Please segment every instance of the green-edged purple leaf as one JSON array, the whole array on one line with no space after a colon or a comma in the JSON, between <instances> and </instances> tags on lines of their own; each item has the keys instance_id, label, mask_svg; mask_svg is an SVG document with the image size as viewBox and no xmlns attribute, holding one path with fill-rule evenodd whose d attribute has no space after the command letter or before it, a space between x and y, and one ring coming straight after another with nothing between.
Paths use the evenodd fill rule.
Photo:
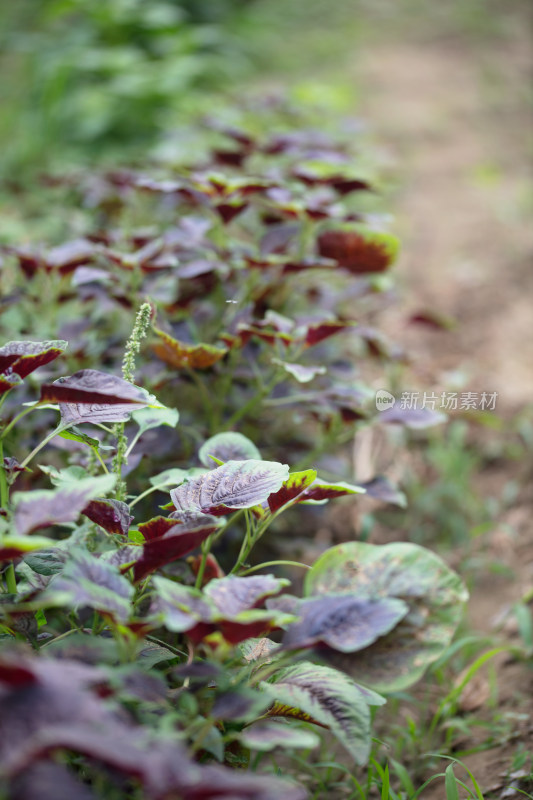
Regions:
<instances>
[{"instance_id":1,"label":"green-edged purple leaf","mask_svg":"<svg viewBox=\"0 0 533 800\"><path fill-rule=\"evenodd\" d=\"M17 535L0 536L0 562L14 560L18 559L31 552L53 547L55 544L54 540L39 536L28 537Z\"/></svg>"},{"instance_id":2,"label":"green-edged purple leaf","mask_svg":"<svg viewBox=\"0 0 533 800\"><path fill-rule=\"evenodd\" d=\"M385 424L398 424L413 429L424 429L447 421L447 415L441 412L427 408L402 408L397 403L395 406L379 413L377 417L378 422Z\"/></svg>"},{"instance_id":3,"label":"green-edged purple leaf","mask_svg":"<svg viewBox=\"0 0 533 800\"><path fill-rule=\"evenodd\" d=\"M247 748L262 752L268 752L277 747L292 748L302 748L307 749L317 747L320 743L320 737L312 731L273 721L261 721L244 729L240 736L240 740Z\"/></svg>"},{"instance_id":4,"label":"green-edged purple leaf","mask_svg":"<svg viewBox=\"0 0 533 800\"><path fill-rule=\"evenodd\" d=\"M309 487L305 489L301 496L299 497L298 502L319 502L347 495L366 493L365 490L360 486L350 484L343 482L327 482L317 478Z\"/></svg>"},{"instance_id":5,"label":"green-edged purple leaf","mask_svg":"<svg viewBox=\"0 0 533 800\"><path fill-rule=\"evenodd\" d=\"M110 563L87 552L78 552L65 566L63 570L50 584L45 594L53 597L58 594L62 596L62 603L72 605L76 607L87 606L100 612L111 615L115 620L123 622L127 621L132 611L131 601L134 593L134 588L128 580L121 575L118 568Z\"/></svg>"},{"instance_id":6,"label":"green-edged purple leaf","mask_svg":"<svg viewBox=\"0 0 533 800\"><path fill-rule=\"evenodd\" d=\"M251 459L261 460L261 455L255 444L245 436L237 432L230 431L217 434L207 440L202 446L199 451L199 459L204 466L211 468L214 462L211 456L224 463L230 461L239 461Z\"/></svg>"},{"instance_id":7,"label":"green-edged purple leaf","mask_svg":"<svg viewBox=\"0 0 533 800\"><path fill-rule=\"evenodd\" d=\"M299 364L285 362L273 357L272 363L276 364L284 369L289 374L293 377L300 383L307 383L314 379L318 375L322 375L327 372L326 368L322 366L306 366Z\"/></svg>"},{"instance_id":8,"label":"green-edged purple leaf","mask_svg":"<svg viewBox=\"0 0 533 800\"><path fill-rule=\"evenodd\" d=\"M153 581L155 595L150 610L150 614L160 616L166 628L177 633L187 632L204 622L209 622L216 613L216 607L197 589L174 582L160 576L154 576Z\"/></svg>"},{"instance_id":9,"label":"green-edged purple leaf","mask_svg":"<svg viewBox=\"0 0 533 800\"><path fill-rule=\"evenodd\" d=\"M270 494L279 490L283 482L289 476L289 467L278 462L262 461L254 458L242 461L229 461L223 465L195 479L188 481L170 492L171 498L177 510L198 510L206 513L227 514L236 509L253 507L266 501Z\"/></svg>"},{"instance_id":10,"label":"green-edged purple leaf","mask_svg":"<svg viewBox=\"0 0 533 800\"><path fill-rule=\"evenodd\" d=\"M347 676L329 667L307 662L301 662L279 672L267 683L260 683L261 689L267 693L278 706L286 705L290 709L298 709L320 724L329 728L358 764L364 764L368 758L371 744L370 729L370 715L367 703L363 699L358 686ZM282 716L281 709L277 715Z\"/></svg>"},{"instance_id":11,"label":"green-edged purple leaf","mask_svg":"<svg viewBox=\"0 0 533 800\"><path fill-rule=\"evenodd\" d=\"M22 383L22 379L15 373L8 371L9 372L0 375L0 395L1 395L9 391L16 386L20 385Z\"/></svg>"},{"instance_id":12,"label":"green-edged purple leaf","mask_svg":"<svg viewBox=\"0 0 533 800\"><path fill-rule=\"evenodd\" d=\"M84 422L118 422L128 420L132 412L140 407L157 403L157 401L143 389L117 376L90 369L81 370L66 378L61 378L51 384L42 384L40 401L59 403L62 423L73 424Z\"/></svg>"},{"instance_id":13,"label":"green-edged purple leaf","mask_svg":"<svg viewBox=\"0 0 533 800\"><path fill-rule=\"evenodd\" d=\"M323 231L319 236L317 241L319 254L324 257L333 259L343 268L356 275L382 272L387 270L396 258L399 248L399 242L397 238L387 233L363 229L348 224L342 228Z\"/></svg>"},{"instance_id":14,"label":"green-edged purple leaf","mask_svg":"<svg viewBox=\"0 0 533 800\"><path fill-rule=\"evenodd\" d=\"M394 628L407 613L408 607L405 602L396 598L377 598L336 594L327 594L301 601L295 613L300 616L300 621L289 626L283 640L284 646L294 649L312 647L318 644L324 644L341 652L353 652L363 649Z\"/></svg>"},{"instance_id":15,"label":"green-edged purple leaf","mask_svg":"<svg viewBox=\"0 0 533 800\"><path fill-rule=\"evenodd\" d=\"M109 533L126 536L133 518L129 512L129 508L126 503L112 499L94 499L84 508L82 513Z\"/></svg>"},{"instance_id":16,"label":"green-edged purple leaf","mask_svg":"<svg viewBox=\"0 0 533 800\"><path fill-rule=\"evenodd\" d=\"M405 509L407 505L406 495L385 476L377 476L367 482L360 483L360 487L364 489L367 496L385 503L393 504Z\"/></svg>"},{"instance_id":17,"label":"green-edged purple leaf","mask_svg":"<svg viewBox=\"0 0 533 800\"><path fill-rule=\"evenodd\" d=\"M184 556L191 552L197 547L212 533L217 529L219 522L217 518L205 516L203 521L187 524L174 522L175 524L161 536L148 539L142 546L142 555L136 562L134 566L134 581L138 582L155 570Z\"/></svg>"},{"instance_id":18,"label":"green-edged purple leaf","mask_svg":"<svg viewBox=\"0 0 533 800\"><path fill-rule=\"evenodd\" d=\"M0 348L0 372L4 372L8 368L22 379L38 368L56 359L68 347L68 343L62 339L42 342L24 341L12 341Z\"/></svg>"},{"instance_id":19,"label":"green-edged purple leaf","mask_svg":"<svg viewBox=\"0 0 533 800\"><path fill-rule=\"evenodd\" d=\"M294 616L277 611L249 608L232 614L232 609L222 610L208 594L197 589L172 582L157 575L153 580L156 593L151 609L151 618L155 620L159 619L169 630L176 632L185 632L193 642L199 642L206 636L216 631L220 631L225 639L231 644L236 644L252 637L260 636L274 627L280 627L294 621ZM216 584L221 581L211 581Z\"/></svg>"},{"instance_id":20,"label":"green-edged purple leaf","mask_svg":"<svg viewBox=\"0 0 533 800\"><path fill-rule=\"evenodd\" d=\"M139 426L138 436L151 429L164 425L171 427L175 427L179 420L179 412L173 408L160 407L162 408L144 408L132 411L131 417L135 423Z\"/></svg>"},{"instance_id":21,"label":"green-edged purple leaf","mask_svg":"<svg viewBox=\"0 0 533 800\"><path fill-rule=\"evenodd\" d=\"M316 471L311 469L299 472L290 473L289 478L284 482L279 490L268 497L268 504L271 512L273 513L282 507L293 501L301 495L316 479L317 475Z\"/></svg>"},{"instance_id":22,"label":"green-edged purple leaf","mask_svg":"<svg viewBox=\"0 0 533 800\"><path fill-rule=\"evenodd\" d=\"M207 344L190 344L177 340L169 334L154 327L153 329L161 341L154 343L151 348L159 358L177 369L207 369L223 358L228 352L228 348Z\"/></svg>"},{"instance_id":23,"label":"green-edged purple leaf","mask_svg":"<svg viewBox=\"0 0 533 800\"><path fill-rule=\"evenodd\" d=\"M178 520L162 516L158 516L146 522L140 523L137 526L145 541L149 541L160 537L179 524Z\"/></svg>"},{"instance_id":24,"label":"green-edged purple leaf","mask_svg":"<svg viewBox=\"0 0 533 800\"><path fill-rule=\"evenodd\" d=\"M228 617L235 617L243 611L254 608L261 604L264 599L278 594L291 582L286 579L279 579L272 575L260 575L258 576L240 577L230 576L213 580L204 588L204 595L212 600L219 611Z\"/></svg>"},{"instance_id":25,"label":"green-edged purple leaf","mask_svg":"<svg viewBox=\"0 0 533 800\"><path fill-rule=\"evenodd\" d=\"M437 555L417 545L403 542L380 546L359 542L351 542L331 548L320 557L306 575L304 586L305 595L313 597L335 593L347 594L353 597L397 598L408 604L408 613L393 630L359 653L332 656L332 662L380 691L400 691L418 680L429 664L439 657L450 642L461 618L468 593L461 579Z\"/></svg>"},{"instance_id":26,"label":"green-edged purple leaf","mask_svg":"<svg viewBox=\"0 0 533 800\"><path fill-rule=\"evenodd\" d=\"M13 497L14 511L14 527L19 535L24 536L38 529L53 525L75 521L91 500L110 491L115 486L116 476L112 475L87 478L64 485L54 490L41 490L15 493Z\"/></svg>"}]
</instances>

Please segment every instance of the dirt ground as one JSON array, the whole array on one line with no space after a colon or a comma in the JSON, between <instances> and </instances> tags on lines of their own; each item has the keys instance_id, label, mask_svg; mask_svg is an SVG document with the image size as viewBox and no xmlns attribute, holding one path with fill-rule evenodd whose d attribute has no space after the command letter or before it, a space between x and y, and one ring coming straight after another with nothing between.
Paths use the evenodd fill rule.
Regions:
<instances>
[{"instance_id":1,"label":"dirt ground","mask_svg":"<svg viewBox=\"0 0 533 800\"><path fill-rule=\"evenodd\" d=\"M498 392L497 413L507 420L533 403L533 228L526 223L533 207L531 172L531 99L528 95L533 63L533 43L526 12L507 35L475 41L445 32L421 30L406 39L386 37L361 50L353 67L363 91L359 110L363 118L371 121L376 137L390 153L400 188L393 202L404 249L396 270L406 302L386 316L387 331L412 354L414 371L421 384L438 391L461 372L464 390ZM514 506L487 536L495 557L513 569L513 580L487 575L473 590L468 619L475 630L494 634L495 619L533 587L532 464L522 466L523 486ZM507 773L513 755L520 746L533 752L533 669L502 656L497 664L499 711L523 714L510 741L464 759L489 797L520 797ZM453 317L459 324L450 332L405 325L410 312L426 307ZM510 464L480 475L478 490L490 496L509 477ZM437 800L445 795L443 782L437 782L422 795L423 800ZM485 678L479 678L478 691L482 713ZM502 632L512 641L512 625ZM511 538L505 532L510 525L515 533Z\"/></svg>"}]
</instances>

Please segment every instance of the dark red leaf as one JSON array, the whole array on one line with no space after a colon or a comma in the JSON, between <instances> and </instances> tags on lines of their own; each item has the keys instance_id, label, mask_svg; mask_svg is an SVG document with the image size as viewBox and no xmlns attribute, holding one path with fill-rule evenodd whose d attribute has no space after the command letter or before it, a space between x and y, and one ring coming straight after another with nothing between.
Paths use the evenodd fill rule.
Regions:
<instances>
[{"instance_id":1,"label":"dark red leaf","mask_svg":"<svg viewBox=\"0 0 533 800\"><path fill-rule=\"evenodd\" d=\"M318 238L318 250L321 256L334 259L341 266L356 274L380 273L386 270L391 262L390 254L385 244L378 240L369 239L354 230L329 230L321 233Z\"/></svg>"},{"instance_id":2,"label":"dark red leaf","mask_svg":"<svg viewBox=\"0 0 533 800\"><path fill-rule=\"evenodd\" d=\"M273 513L296 498L316 479L317 475L316 471L312 470L305 470L307 471L292 473L288 480L284 482L281 488L278 492L271 494L268 498L268 503L271 513Z\"/></svg>"},{"instance_id":3,"label":"dark red leaf","mask_svg":"<svg viewBox=\"0 0 533 800\"><path fill-rule=\"evenodd\" d=\"M10 373L15 373L22 379L38 368L56 359L67 348L68 344L65 340L54 340L41 342L27 341L12 341L0 348L0 373L10 368Z\"/></svg>"},{"instance_id":4,"label":"dark red leaf","mask_svg":"<svg viewBox=\"0 0 533 800\"><path fill-rule=\"evenodd\" d=\"M308 326L305 342L308 346L312 346L333 335L355 325L355 323L350 321L335 320L333 321L326 321Z\"/></svg>"},{"instance_id":5,"label":"dark red leaf","mask_svg":"<svg viewBox=\"0 0 533 800\"><path fill-rule=\"evenodd\" d=\"M22 382L21 378L16 374L11 372L6 374L0 374L0 395L4 394L16 386L21 384Z\"/></svg>"},{"instance_id":6,"label":"dark red leaf","mask_svg":"<svg viewBox=\"0 0 533 800\"><path fill-rule=\"evenodd\" d=\"M161 537L170 530L181 524L179 520L161 516L158 516L144 523L139 523L138 528L147 542Z\"/></svg>"},{"instance_id":7,"label":"dark red leaf","mask_svg":"<svg viewBox=\"0 0 533 800\"><path fill-rule=\"evenodd\" d=\"M124 404L138 406L144 406L148 405L146 392L121 378L92 369L81 370L66 378L60 378L51 384L42 384L41 389L41 401L46 402L72 404L94 404L117 405Z\"/></svg>"},{"instance_id":8,"label":"dark red leaf","mask_svg":"<svg viewBox=\"0 0 533 800\"><path fill-rule=\"evenodd\" d=\"M181 558L189 553L197 547L212 533L218 528L218 520L214 519L211 523L200 523L195 527L189 527L183 524L176 524L160 537L149 539L142 547L142 556L134 563L134 581L138 582L158 568Z\"/></svg>"},{"instance_id":9,"label":"dark red leaf","mask_svg":"<svg viewBox=\"0 0 533 800\"><path fill-rule=\"evenodd\" d=\"M115 500L96 499L90 502L82 512L86 516L105 530L111 534L127 535L131 522L134 518L130 515L128 505L123 502Z\"/></svg>"},{"instance_id":10,"label":"dark red leaf","mask_svg":"<svg viewBox=\"0 0 533 800\"><path fill-rule=\"evenodd\" d=\"M215 209L225 224L227 224L244 211L249 203L243 202L234 202L232 203L220 203L215 206Z\"/></svg>"}]
</instances>

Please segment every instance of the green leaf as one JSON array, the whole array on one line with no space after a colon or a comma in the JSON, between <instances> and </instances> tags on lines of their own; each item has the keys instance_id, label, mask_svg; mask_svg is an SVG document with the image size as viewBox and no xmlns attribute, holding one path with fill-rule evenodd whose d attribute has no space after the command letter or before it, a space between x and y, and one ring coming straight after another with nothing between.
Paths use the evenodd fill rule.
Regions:
<instances>
[{"instance_id":1,"label":"green leaf","mask_svg":"<svg viewBox=\"0 0 533 800\"><path fill-rule=\"evenodd\" d=\"M453 763L449 764L445 771L445 780L446 800L459 800L459 794L457 780L453 768Z\"/></svg>"},{"instance_id":2,"label":"green leaf","mask_svg":"<svg viewBox=\"0 0 533 800\"><path fill-rule=\"evenodd\" d=\"M260 684L261 689L269 694L275 704L285 704L290 708L299 710L316 722L329 728L358 764L364 764L368 759L371 744L370 731L370 715L367 703L363 699L358 686L347 676L333 668L306 662L301 662L277 673L270 682ZM273 712L278 716L282 716L281 709Z\"/></svg>"},{"instance_id":3,"label":"green leaf","mask_svg":"<svg viewBox=\"0 0 533 800\"><path fill-rule=\"evenodd\" d=\"M231 460L261 459L261 455L254 443L241 433L229 431L217 434L208 439L202 446L199 451L199 458L202 464L210 468L213 466L212 458L218 459L218 461L224 463Z\"/></svg>"},{"instance_id":4,"label":"green leaf","mask_svg":"<svg viewBox=\"0 0 533 800\"><path fill-rule=\"evenodd\" d=\"M240 736L240 740L247 748L262 752L268 752L277 747L310 749L316 747L320 744L320 737L312 731L291 725L270 721L261 721L243 730Z\"/></svg>"},{"instance_id":5,"label":"green leaf","mask_svg":"<svg viewBox=\"0 0 533 800\"><path fill-rule=\"evenodd\" d=\"M152 486L156 486L161 488L174 487L186 481L200 476L206 473L207 470L203 468L192 468L188 470L184 470L179 468L170 468L150 478L149 481Z\"/></svg>"},{"instance_id":6,"label":"green leaf","mask_svg":"<svg viewBox=\"0 0 533 800\"><path fill-rule=\"evenodd\" d=\"M150 669L159 663L176 659L177 655L170 650L156 643L149 642L145 642L137 655L137 663L144 669Z\"/></svg>"},{"instance_id":7,"label":"green leaf","mask_svg":"<svg viewBox=\"0 0 533 800\"><path fill-rule=\"evenodd\" d=\"M159 407L149 407L136 410L131 414L131 418L135 421L139 428L138 436L151 429L164 425L174 428L179 420L179 413L175 408Z\"/></svg>"},{"instance_id":8,"label":"green leaf","mask_svg":"<svg viewBox=\"0 0 533 800\"><path fill-rule=\"evenodd\" d=\"M393 692L405 689L420 678L429 664L436 660L449 644L462 616L468 593L460 577L432 552L417 545L403 542L380 546L359 542L351 542L328 549L315 563L305 576L304 592L308 597L336 593L349 594L354 597L398 598L408 605L408 613L390 633L382 637L361 652L332 656L332 663L381 692Z\"/></svg>"},{"instance_id":9,"label":"green leaf","mask_svg":"<svg viewBox=\"0 0 533 800\"><path fill-rule=\"evenodd\" d=\"M272 362L282 368L300 383L307 383L314 379L318 375L324 375L327 371L325 366L309 366L293 363L286 362L273 357Z\"/></svg>"},{"instance_id":10,"label":"green leaf","mask_svg":"<svg viewBox=\"0 0 533 800\"><path fill-rule=\"evenodd\" d=\"M31 554L24 558L25 563L35 572L44 576L52 576L62 571L64 567L66 556L64 552L55 548L48 550L44 550L40 552ZM32 537L32 541L37 537Z\"/></svg>"},{"instance_id":11,"label":"green leaf","mask_svg":"<svg viewBox=\"0 0 533 800\"><path fill-rule=\"evenodd\" d=\"M100 445L99 440L91 437L81 432L76 430L74 427L69 430L63 431L58 434L61 438L69 440L73 440L87 445L92 448L98 450Z\"/></svg>"}]
</instances>

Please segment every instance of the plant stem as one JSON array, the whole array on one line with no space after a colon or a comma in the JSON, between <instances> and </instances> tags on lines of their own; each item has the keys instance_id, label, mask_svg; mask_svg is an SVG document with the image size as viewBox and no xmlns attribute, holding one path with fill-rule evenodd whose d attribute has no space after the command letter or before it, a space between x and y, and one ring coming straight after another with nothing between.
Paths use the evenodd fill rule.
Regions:
<instances>
[{"instance_id":1,"label":"plant stem","mask_svg":"<svg viewBox=\"0 0 533 800\"><path fill-rule=\"evenodd\" d=\"M5 575L6 583L9 594L17 594L17 587L15 571L13 562L10 562L6 570Z\"/></svg>"},{"instance_id":2,"label":"plant stem","mask_svg":"<svg viewBox=\"0 0 533 800\"><path fill-rule=\"evenodd\" d=\"M152 486L140 494L129 503L129 509L133 508L140 500L152 493L159 490L161 491L165 488L166 484L160 485Z\"/></svg>"},{"instance_id":3,"label":"plant stem","mask_svg":"<svg viewBox=\"0 0 533 800\"><path fill-rule=\"evenodd\" d=\"M207 537L207 538L201 545L202 552L202 556L196 578L195 585L196 588L201 588L206 565L208 556L210 552L213 540L213 533Z\"/></svg>"},{"instance_id":4,"label":"plant stem","mask_svg":"<svg viewBox=\"0 0 533 800\"><path fill-rule=\"evenodd\" d=\"M45 437L24 460L20 465L21 469L27 466L27 465L42 448L47 444L56 436L63 431L72 426L73 423L60 423L54 430Z\"/></svg>"},{"instance_id":5,"label":"plant stem","mask_svg":"<svg viewBox=\"0 0 533 800\"><path fill-rule=\"evenodd\" d=\"M226 429L232 429L235 424L253 408L263 401L264 398L267 397L279 382L277 374L267 385L263 387L239 409L232 415L225 425Z\"/></svg>"},{"instance_id":6,"label":"plant stem","mask_svg":"<svg viewBox=\"0 0 533 800\"><path fill-rule=\"evenodd\" d=\"M0 504L3 509L7 509L9 498L9 491L5 467L4 463L3 442L0 438ZM7 588L10 594L16 594L17 592L16 576L13 562L9 562L5 575Z\"/></svg>"}]
</instances>

